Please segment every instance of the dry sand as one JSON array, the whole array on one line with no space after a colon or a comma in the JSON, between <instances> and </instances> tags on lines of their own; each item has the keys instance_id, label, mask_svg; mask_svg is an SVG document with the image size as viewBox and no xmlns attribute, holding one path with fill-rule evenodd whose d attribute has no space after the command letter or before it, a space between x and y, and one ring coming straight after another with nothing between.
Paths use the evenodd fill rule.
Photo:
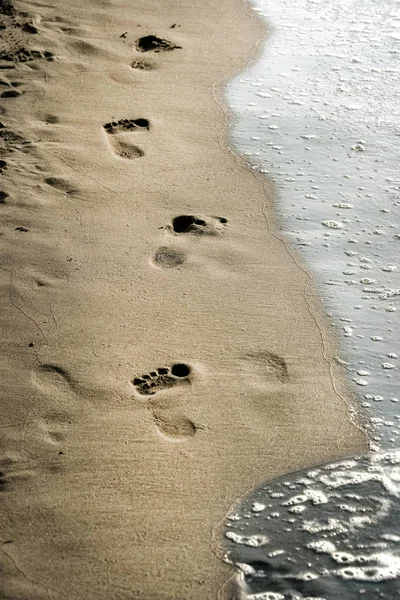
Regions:
<instances>
[{"instance_id":1,"label":"dry sand","mask_svg":"<svg viewBox=\"0 0 400 600\"><path fill-rule=\"evenodd\" d=\"M365 449L365 437L349 418L348 393L332 363L332 345L324 317L305 271L278 237L270 189L223 146L227 120L217 95L225 77L241 70L254 55L263 27L238 0L195 2L191 0L34 0L16 3L16 16L1 15L3 40L1 46L1 159L5 161L1 190L1 429L0 590L2 599L139 600L205 600L217 598L233 571L220 560L219 526L232 503L248 489L279 474ZM134 44L139 37L155 34L182 48L139 51Z\"/></svg>"}]
</instances>

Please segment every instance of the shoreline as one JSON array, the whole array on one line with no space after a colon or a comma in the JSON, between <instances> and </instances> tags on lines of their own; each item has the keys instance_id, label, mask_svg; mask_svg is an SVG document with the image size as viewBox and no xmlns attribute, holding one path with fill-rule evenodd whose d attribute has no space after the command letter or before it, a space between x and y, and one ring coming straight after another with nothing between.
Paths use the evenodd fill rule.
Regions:
<instances>
[{"instance_id":1,"label":"shoreline","mask_svg":"<svg viewBox=\"0 0 400 600\"><path fill-rule=\"evenodd\" d=\"M225 115L215 97L222 98L224 82L254 58L253 39L263 31L263 23L239 1L223 0L213 14L209 6L188 7L182 0L171 4L117 2L71 0L67 15L57 7L15 3L39 31L28 36L30 45L43 55L1 72L9 87L23 93L3 99L1 120L9 133L2 154L8 165L5 171L1 261L3 290L8 294L1 315L4 363L2 421L1 469L5 474L4 502L0 516L5 550L0 565L5 574L0 592L31 600L44 597L95 600L111 597L162 600L217 598L234 571L217 558L211 537L233 503L249 489L287 472L366 450L364 435L350 423L348 409L334 391L331 376L332 348L319 299L304 296L309 276L285 250L273 216L273 199L264 186L227 148ZM153 34L180 46L167 52L137 52L136 39ZM45 51L55 54L51 62L44 59ZM321 342L321 325L329 342Z\"/></svg>"}]
</instances>

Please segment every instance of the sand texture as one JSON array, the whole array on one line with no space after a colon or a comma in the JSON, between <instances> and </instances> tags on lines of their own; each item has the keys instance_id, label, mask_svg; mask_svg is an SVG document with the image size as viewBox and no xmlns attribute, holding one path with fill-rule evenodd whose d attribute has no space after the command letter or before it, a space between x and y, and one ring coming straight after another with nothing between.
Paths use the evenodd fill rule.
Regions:
<instances>
[{"instance_id":1,"label":"sand texture","mask_svg":"<svg viewBox=\"0 0 400 600\"><path fill-rule=\"evenodd\" d=\"M218 527L235 499L264 480L305 466L365 449L364 435L351 422L344 388L331 365L332 346L324 319L308 277L276 235L271 192L224 145L227 118L218 100L223 79L243 68L256 51L255 42L264 31L238 0L57 0L16 2L14 15L11 4L2 0L0 150L2 174L0 203L1 359L0 500L0 598L16 600L206 600L223 596L232 570L219 559Z\"/></svg>"}]
</instances>

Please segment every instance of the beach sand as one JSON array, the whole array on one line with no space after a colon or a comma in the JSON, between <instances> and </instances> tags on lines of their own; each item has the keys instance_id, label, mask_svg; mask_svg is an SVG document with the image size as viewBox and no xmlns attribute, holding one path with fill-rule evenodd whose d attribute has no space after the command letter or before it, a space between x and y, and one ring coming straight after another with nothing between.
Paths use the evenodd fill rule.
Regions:
<instances>
[{"instance_id":1,"label":"beach sand","mask_svg":"<svg viewBox=\"0 0 400 600\"><path fill-rule=\"evenodd\" d=\"M221 102L223 82L255 58L264 27L239 0L194 3L188 0L59 0L16 2L15 15L6 1L0 2L1 46L1 165L1 337L0 522L1 539L0 598L24 600L94 599L187 600L231 597L227 584L233 570L222 562L221 524L231 505L251 488L277 475L366 450L365 434L350 417L352 400L333 357L335 349L324 314L306 271L281 239L274 219L272 186L258 177L224 146L228 119ZM172 43L167 45L146 36L153 35Z\"/></svg>"}]
</instances>

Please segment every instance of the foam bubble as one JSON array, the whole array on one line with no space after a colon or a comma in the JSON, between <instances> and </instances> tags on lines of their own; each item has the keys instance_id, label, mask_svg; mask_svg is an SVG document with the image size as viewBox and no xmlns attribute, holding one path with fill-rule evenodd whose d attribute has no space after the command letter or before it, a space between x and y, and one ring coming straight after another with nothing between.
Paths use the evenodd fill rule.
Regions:
<instances>
[{"instance_id":1,"label":"foam bubble","mask_svg":"<svg viewBox=\"0 0 400 600\"><path fill-rule=\"evenodd\" d=\"M322 222L322 224L326 227L333 229L341 229L343 228L343 224L336 221L331 220L327 220Z\"/></svg>"},{"instance_id":2,"label":"foam bubble","mask_svg":"<svg viewBox=\"0 0 400 600\"><path fill-rule=\"evenodd\" d=\"M400 577L400 536L393 526L400 514L400 450L355 458L325 465L282 478L253 492L239 507L240 522L230 524L227 539L227 560L233 564L240 563L240 576L237 581L245 599L278 592L285 598L338 600L362 597L369 598L395 598L398 589L396 580ZM255 503L267 505L271 512L280 513L280 519L270 520L266 511L253 515L251 508ZM268 537L268 554L260 544L246 544L255 537ZM300 512L292 510L303 507L307 509Z\"/></svg>"},{"instance_id":3,"label":"foam bubble","mask_svg":"<svg viewBox=\"0 0 400 600\"><path fill-rule=\"evenodd\" d=\"M261 547L267 545L269 542L269 538L264 535L245 536L237 534L232 531L225 532L226 537L234 542L234 543L251 547Z\"/></svg>"}]
</instances>

